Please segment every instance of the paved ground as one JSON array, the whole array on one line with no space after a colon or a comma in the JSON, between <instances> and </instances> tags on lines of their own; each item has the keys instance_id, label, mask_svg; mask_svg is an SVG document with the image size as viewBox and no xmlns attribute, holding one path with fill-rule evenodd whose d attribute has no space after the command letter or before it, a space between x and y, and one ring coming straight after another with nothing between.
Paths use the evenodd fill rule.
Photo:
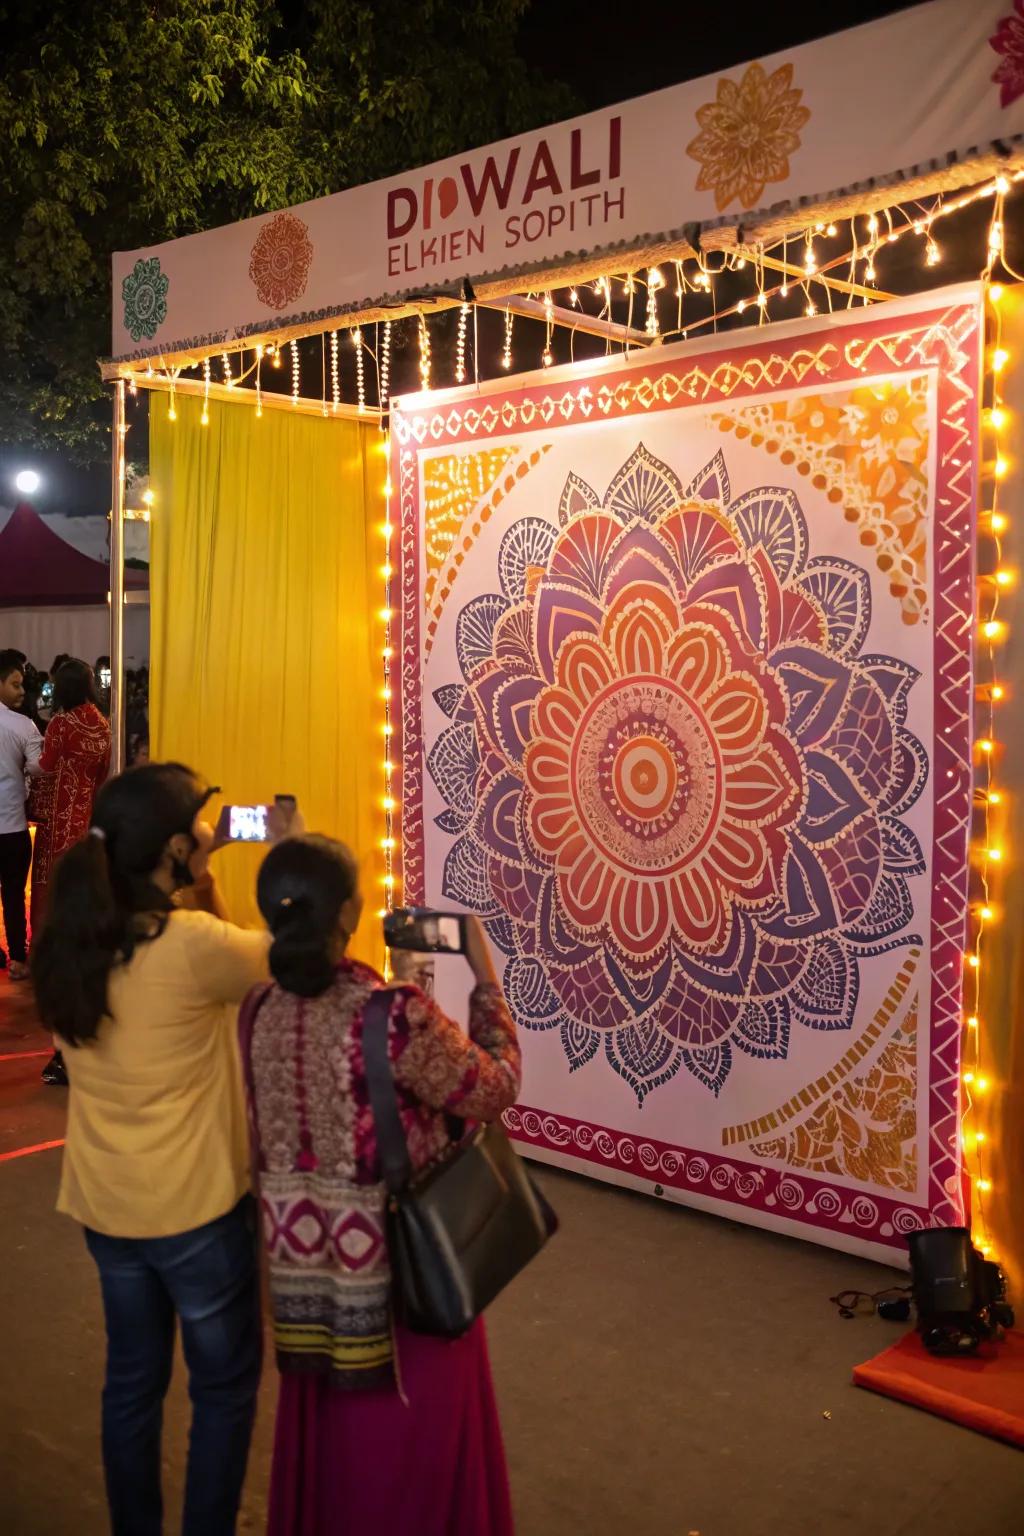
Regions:
<instances>
[{"instance_id":1,"label":"paved ground","mask_svg":"<svg viewBox=\"0 0 1024 1536\"><path fill-rule=\"evenodd\" d=\"M883 1536L1008 1536L1022 1529L1024 1459L1019 1452L849 1386L849 1369L895 1336L878 1320L839 1321L826 1298L844 1286L876 1289L890 1277L876 1266L566 1175L545 1173L544 1182L564 1221L558 1240L493 1310L489 1328L518 1511L519 1536ZM0 1162L0 1530L3 1536L102 1536L106 1529L98 1451L98 1394L102 1361L102 1331L95 1275L76 1227L53 1212L60 1151L51 1149ZM25 995L0 977L0 1155L62 1136L64 1094L38 1081L46 1044ZM267 1372L240 1530L263 1530L275 1383ZM187 1413L183 1375L179 1369L168 1404L165 1461L171 1533L180 1505ZM350 1531L341 1523L337 1536L390 1536Z\"/></svg>"}]
</instances>

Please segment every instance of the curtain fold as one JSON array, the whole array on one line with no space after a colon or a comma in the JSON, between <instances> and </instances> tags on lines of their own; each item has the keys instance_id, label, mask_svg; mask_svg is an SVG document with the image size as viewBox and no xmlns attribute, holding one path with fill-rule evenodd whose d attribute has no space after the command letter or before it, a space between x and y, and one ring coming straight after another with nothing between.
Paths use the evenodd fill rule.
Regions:
<instances>
[{"instance_id":1,"label":"curtain fold","mask_svg":"<svg viewBox=\"0 0 1024 1536\"><path fill-rule=\"evenodd\" d=\"M360 861L366 904L353 952L379 966L384 959L380 927L381 745L380 675L373 640L380 585L378 562L386 466L380 430L361 423L268 410L259 419L250 405L210 403L205 427L200 399L178 397L174 422L163 398L151 403L151 481L155 496L151 525L152 757L183 761L223 789L222 800L238 803L270 802L276 793L295 793L309 829L346 841ZM218 879L235 920L256 924L255 877L265 849L233 846L216 855Z\"/></svg>"}]
</instances>

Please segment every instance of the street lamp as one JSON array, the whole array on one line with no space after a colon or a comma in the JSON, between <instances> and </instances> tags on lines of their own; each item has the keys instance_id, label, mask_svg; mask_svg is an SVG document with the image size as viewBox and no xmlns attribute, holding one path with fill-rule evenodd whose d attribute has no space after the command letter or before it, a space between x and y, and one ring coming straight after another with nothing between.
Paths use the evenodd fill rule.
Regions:
<instances>
[{"instance_id":1,"label":"street lamp","mask_svg":"<svg viewBox=\"0 0 1024 1536\"><path fill-rule=\"evenodd\" d=\"M18 472L15 478L15 486L19 493L30 496L38 490L40 485L40 476L35 470L25 469Z\"/></svg>"}]
</instances>

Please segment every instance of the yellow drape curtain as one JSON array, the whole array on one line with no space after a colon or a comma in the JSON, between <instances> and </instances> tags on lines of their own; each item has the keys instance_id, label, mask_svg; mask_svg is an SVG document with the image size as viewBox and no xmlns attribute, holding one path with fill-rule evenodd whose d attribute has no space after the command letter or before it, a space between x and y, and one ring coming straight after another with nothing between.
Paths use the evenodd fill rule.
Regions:
<instances>
[{"instance_id":1,"label":"yellow drape curtain","mask_svg":"<svg viewBox=\"0 0 1024 1536\"><path fill-rule=\"evenodd\" d=\"M252 405L211 403L205 427L200 399L178 396L172 422L165 397L152 396L150 427L151 482L155 497L151 517L151 750L154 758L181 760L223 789L223 799L243 804L271 801L276 793L295 793L309 829L345 840L360 860L366 905L352 951L379 967L384 959L379 917L380 871L376 852L381 834L381 680L374 642L375 613L380 604L380 536L386 467L380 430L362 423L268 410L258 419ZM255 878L264 849L232 845L216 855L218 879L234 919L256 925Z\"/></svg>"}]
</instances>

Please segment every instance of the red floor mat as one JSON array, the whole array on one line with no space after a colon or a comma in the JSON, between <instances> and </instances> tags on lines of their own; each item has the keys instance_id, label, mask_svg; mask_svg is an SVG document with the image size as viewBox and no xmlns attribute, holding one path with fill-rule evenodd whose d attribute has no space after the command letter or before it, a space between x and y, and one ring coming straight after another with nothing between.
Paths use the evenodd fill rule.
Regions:
<instances>
[{"instance_id":1,"label":"red floor mat","mask_svg":"<svg viewBox=\"0 0 1024 1536\"><path fill-rule=\"evenodd\" d=\"M853 1370L855 1384L921 1408L1024 1449L1024 1333L1012 1329L999 1344L983 1345L976 1358L944 1359L931 1356L925 1350L915 1330L871 1360Z\"/></svg>"}]
</instances>

